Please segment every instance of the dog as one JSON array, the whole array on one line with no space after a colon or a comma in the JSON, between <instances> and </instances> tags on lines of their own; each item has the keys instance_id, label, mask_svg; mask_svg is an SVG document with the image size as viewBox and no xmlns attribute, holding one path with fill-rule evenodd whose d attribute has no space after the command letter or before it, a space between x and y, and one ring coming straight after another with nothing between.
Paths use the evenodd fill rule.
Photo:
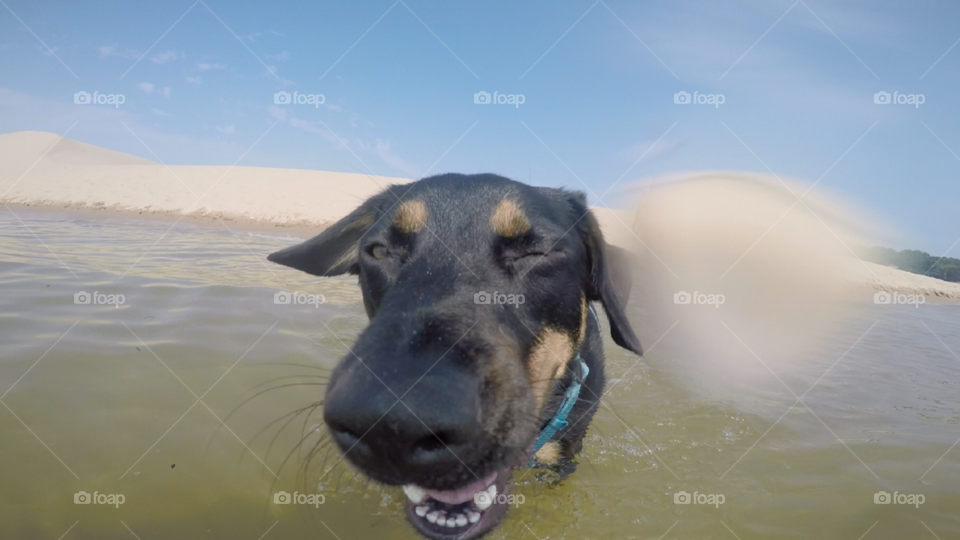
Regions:
<instances>
[{"instance_id":1,"label":"dog","mask_svg":"<svg viewBox=\"0 0 960 540\"><path fill-rule=\"evenodd\" d=\"M317 276L357 275L369 324L330 375L324 403L324 420L330 436L351 464L376 482L404 488L406 517L418 533L435 540L476 539L492 531L507 513L510 474L514 468L536 464L553 468L570 462L579 451L605 385L601 328L592 304L602 304L614 343L641 356L644 352L624 312L632 282L627 252L607 244L582 192L531 186L492 174L444 174L386 188L316 237L269 255L268 260Z\"/></svg>"}]
</instances>

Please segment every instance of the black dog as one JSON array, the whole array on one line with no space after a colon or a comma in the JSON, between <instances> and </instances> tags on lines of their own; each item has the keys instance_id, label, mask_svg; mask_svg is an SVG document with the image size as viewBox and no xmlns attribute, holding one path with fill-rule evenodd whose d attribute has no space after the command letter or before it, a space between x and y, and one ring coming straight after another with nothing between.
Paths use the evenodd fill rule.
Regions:
<instances>
[{"instance_id":1,"label":"black dog","mask_svg":"<svg viewBox=\"0 0 960 540\"><path fill-rule=\"evenodd\" d=\"M642 356L641 346L623 311L632 281L622 251L607 245L582 193L533 187L498 176L447 174L385 189L317 237L270 255L269 260L318 276L357 275L370 323L330 376L323 413L330 434L351 463L373 480L405 488L407 518L419 532L433 539L474 539L492 530L505 514L510 471L532 460L548 466L568 461L578 452L605 385L601 328L590 302L602 302L615 343Z\"/></svg>"}]
</instances>

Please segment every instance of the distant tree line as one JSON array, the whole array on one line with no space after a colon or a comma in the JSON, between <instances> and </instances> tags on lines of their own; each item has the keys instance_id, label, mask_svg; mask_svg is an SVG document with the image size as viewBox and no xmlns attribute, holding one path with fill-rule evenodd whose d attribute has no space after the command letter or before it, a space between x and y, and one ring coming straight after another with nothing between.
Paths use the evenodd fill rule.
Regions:
<instances>
[{"instance_id":1,"label":"distant tree line","mask_svg":"<svg viewBox=\"0 0 960 540\"><path fill-rule=\"evenodd\" d=\"M932 256L925 252L917 250L906 250L898 251L890 248L878 247L862 247L858 249L860 257L864 260L888 266L892 266L908 272L924 275L951 282L960 282L960 260L948 257L938 257Z\"/></svg>"}]
</instances>

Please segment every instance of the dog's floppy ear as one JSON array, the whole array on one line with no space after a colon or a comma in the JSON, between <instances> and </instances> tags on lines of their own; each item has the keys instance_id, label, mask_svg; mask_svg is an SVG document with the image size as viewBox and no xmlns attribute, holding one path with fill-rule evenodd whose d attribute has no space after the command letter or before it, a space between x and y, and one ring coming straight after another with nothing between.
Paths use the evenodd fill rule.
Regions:
<instances>
[{"instance_id":1,"label":"dog's floppy ear","mask_svg":"<svg viewBox=\"0 0 960 540\"><path fill-rule=\"evenodd\" d=\"M620 346L642 356L643 352L639 339L635 334L626 315L625 310L632 284L632 274L631 257L628 251L607 244L603 237L599 224L587 205L585 195L581 192L573 192L566 195L577 217L584 216L577 224L577 229L587 249L589 275L587 289L587 300L601 302L607 315L613 340Z\"/></svg>"},{"instance_id":2,"label":"dog's floppy ear","mask_svg":"<svg viewBox=\"0 0 960 540\"><path fill-rule=\"evenodd\" d=\"M345 273L358 274L359 254L358 242L362 236L375 222L375 198L369 200L351 213L312 239L271 254L266 258L270 261L290 267L317 276L337 276Z\"/></svg>"}]
</instances>

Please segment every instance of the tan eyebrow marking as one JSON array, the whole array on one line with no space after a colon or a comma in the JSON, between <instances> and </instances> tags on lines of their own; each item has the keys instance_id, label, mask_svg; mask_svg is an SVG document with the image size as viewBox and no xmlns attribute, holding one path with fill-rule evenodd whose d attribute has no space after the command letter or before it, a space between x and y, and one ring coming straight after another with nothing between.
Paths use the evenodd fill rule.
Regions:
<instances>
[{"instance_id":1,"label":"tan eyebrow marking","mask_svg":"<svg viewBox=\"0 0 960 540\"><path fill-rule=\"evenodd\" d=\"M527 216L514 200L510 199L503 199L496 207L491 215L490 222L495 232L499 235L506 238L515 238L528 232L531 228L531 222Z\"/></svg>"},{"instance_id":2,"label":"tan eyebrow marking","mask_svg":"<svg viewBox=\"0 0 960 540\"><path fill-rule=\"evenodd\" d=\"M393 221L393 226L403 233L415 233L420 231L426 223L428 216L428 212L426 204L422 200L416 199L412 199L400 203L394 216Z\"/></svg>"}]
</instances>

